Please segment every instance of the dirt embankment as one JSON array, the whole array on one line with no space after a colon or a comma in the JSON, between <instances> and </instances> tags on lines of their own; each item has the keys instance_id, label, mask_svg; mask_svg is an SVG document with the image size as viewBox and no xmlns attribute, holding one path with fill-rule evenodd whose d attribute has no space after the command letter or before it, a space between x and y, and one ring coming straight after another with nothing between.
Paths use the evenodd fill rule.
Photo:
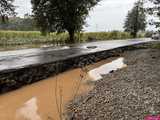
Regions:
<instances>
[{"instance_id":1,"label":"dirt embankment","mask_svg":"<svg viewBox=\"0 0 160 120\"><path fill-rule=\"evenodd\" d=\"M69 108L68 106L69 114L68 112L69 119L76 120L133 120L144 120L145 117L149 115L156 115L160 114L160 49L157 49L158 47L154 45L156 49L153 50L153 46L146 49L138 49L134 51L130 51L126 52L122 55L125 59L125 63L129 66L123 69L110 74L106 75L103 80L97 81L94 89L86 95L78 98L70 103Z\"/></svg>"}]
</instances>

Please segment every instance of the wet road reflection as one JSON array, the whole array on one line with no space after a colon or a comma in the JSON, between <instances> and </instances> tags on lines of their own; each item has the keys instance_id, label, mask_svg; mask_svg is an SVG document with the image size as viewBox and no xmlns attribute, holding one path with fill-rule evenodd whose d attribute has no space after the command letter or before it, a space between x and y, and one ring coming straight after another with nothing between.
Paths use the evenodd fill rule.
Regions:
<instances>
[{"instance_id":1,"label":"wet road reflection","mask_svg":"<svg viewBox=\"0 0 160 120\"><path fill-rule=\"evenodd\" d=\"M65 46L61 48L56 48L56 49L51 47L47 48L33 49L20 50L14 51L0 52L0 71L5 71L5 70L22 68L28 66L38 64L42 64L57 61L72 57L83 55L90 53L102 51L112 49L119 47L136 44L141 43L143 43L152 41L154 40L148 39L134 39L132 40L122 40L108 41L94 42L79 44L74 45L70 46Z\"/></svg>"}]
</instances>

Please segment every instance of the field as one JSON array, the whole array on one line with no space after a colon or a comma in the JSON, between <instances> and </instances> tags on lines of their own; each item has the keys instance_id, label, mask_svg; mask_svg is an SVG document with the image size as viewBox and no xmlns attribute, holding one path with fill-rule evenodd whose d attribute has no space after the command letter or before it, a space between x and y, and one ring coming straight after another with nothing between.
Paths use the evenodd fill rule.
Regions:
<instances>
[{"instance_id":1,"label":"field","mask_svg":"<svg viewBox=\"0 0 160 120\"><path fill-rule=\"evenodd\" d=\"M0 50L11 50L15 49L32 48L39 47L49 45L63 45L67 42L68 38L68 34L67 33L55 34L57 33L52 33L46 36L42 36L40 32L36 31L0 31ZM123 39L127 39L132 38L129 33L123 32L114 31L112 32L90 32L76 34L76 41L77 43L82 42L100 40L110 40ZM144 37L143 35L139 35L138 37Z\"/></svg>"}]
</instances>

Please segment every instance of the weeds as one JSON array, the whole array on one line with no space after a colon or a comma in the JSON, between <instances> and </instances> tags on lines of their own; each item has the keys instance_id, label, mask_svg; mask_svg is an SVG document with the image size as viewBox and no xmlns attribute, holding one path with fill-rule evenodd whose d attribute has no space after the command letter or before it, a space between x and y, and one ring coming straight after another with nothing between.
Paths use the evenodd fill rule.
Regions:
<instances>
[{"instance_id":1,"label":"weeds","mask_svg":"<svg viewBox=\"0 0 160 120\"><path fill-rule=\"evenodd\" d=\"M67 33L63 33L59 34L55 33L51 33L46 36L41 36L41 33L37 31L0 31L0 44L1 48L9 48L13 49L19 48L26 47L24 48L33 47L39 47L42 45L46 44L51 45L49 44L58 45L62 45L66 44L67 41L69 36L68 35ZM80 42L104 40L126 39L132 38L129 33L116 31L111 31L113 32L95 32L77 33L75 36L77 44L78 43ZM142 34L137 37L145 37Z\"/></svg>"},{"instance_id":2,"label":"weeds","mask_svg":"<svg viewBox=\"0 0 160 120\"><path fill-rule=\"evenodd\" d=\"M75 91L73 95L73 99L75 99L77 96L80 89L81 85L84 80L86 80L87 72L88 70L84 67L81 68L82 73L80 74L80 78L76 84L74 91L75 89Z\"/></svg>"},{"instance_id":3,"label":"weeds","mask_svg":"<svg viewBox=\"0 0 160 120\"><path fill-rule=\"evenodd\" d=\"M63 110L64 106L63 101L64 100L63 97L64 99L63 91L64 93L63 88L62 84L63 85L62 81L58 79L58 74L61 69L61 65L58 63L56 63L56 67L55 74L56 72L55 76L56 74L55 78L56 78L54 89L55 87L55 94L54 92L55 97L56 107L58 114L59 119L61 120L65 120L65 116L66 114L64 112L64 108ZM75 99L79 93L81 86L84 81L85 79L86 81L87 71L88 71L84 66L82 69L81 67L81 72L79 77L77 77L77 79L75 81L73 88L73 93L70 93L72 99Z\"/></svg>"}]
</instances>

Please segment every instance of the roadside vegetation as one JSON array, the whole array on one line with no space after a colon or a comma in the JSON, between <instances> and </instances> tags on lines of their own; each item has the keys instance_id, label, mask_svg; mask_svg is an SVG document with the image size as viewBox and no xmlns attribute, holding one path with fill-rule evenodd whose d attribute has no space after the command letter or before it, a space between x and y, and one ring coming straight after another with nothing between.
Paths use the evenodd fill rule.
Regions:
<instances>
[{"instance_id":1,"label":"roadside vegetation","mask_svg":"<svg viewBox=\"0 0 160 120\"><path fill-rule=\"evenodd\" d=\"M154 49L160 49L160 43L159 43L152 45L151 48Z\"/></svg>"},{"instance_id":2,"label":"roadside vegetation","mask_svg":"<svg viewBox=\"0 0 160 120\"><path fill-rule=\"evenodd\" d=\"M69 37L68 33L62 33L58 34L54 32L47 35L48 36L43 36L42 37L41 32L35 31L2 31L1 29L0 34L0 50L10 50L14 49L31 48L40 47L44 45L55 45L53 46L65 45L68 41ZM76 39L76 43L89 42L93 41L106 40L110 40L125 39L129 39L133 37L128 33L126 32L114 31L110 31L112 32L92 32L78 33L75 35ZM137 36L139 37L145 37L145 34L142 34L142 33Z\"/></svg>"}]
</instances>

